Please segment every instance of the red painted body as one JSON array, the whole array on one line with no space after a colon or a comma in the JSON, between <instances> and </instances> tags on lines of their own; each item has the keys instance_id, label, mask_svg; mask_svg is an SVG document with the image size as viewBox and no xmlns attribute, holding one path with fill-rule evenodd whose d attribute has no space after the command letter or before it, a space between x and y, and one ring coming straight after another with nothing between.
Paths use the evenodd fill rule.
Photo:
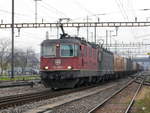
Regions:
<instances>
[{"instance_id":1,"label":"red painted body","mask_svg":"<svg viewBox=\"0 0 150 113\"><path fill-rule=\"evenodd\" d=\"M59 52L60 54L59 50L60 51L59 47L56 48L57 52L55 53L57 53L56 57L52 58L47 58L41 57L41 70L45 70L46 65L48 68L47 72L48 71L64 70L68 70L68 68L66 67L71 66L72 68L72 70L93 70L97 71L98 69L98 49L92 48L91 46L80 44L82 45L79 45L81 49L80 51L80 55L79 56L71 57L60 57ZM86 53L85 51L86 49Z\"/></svg>"}]
</instances>

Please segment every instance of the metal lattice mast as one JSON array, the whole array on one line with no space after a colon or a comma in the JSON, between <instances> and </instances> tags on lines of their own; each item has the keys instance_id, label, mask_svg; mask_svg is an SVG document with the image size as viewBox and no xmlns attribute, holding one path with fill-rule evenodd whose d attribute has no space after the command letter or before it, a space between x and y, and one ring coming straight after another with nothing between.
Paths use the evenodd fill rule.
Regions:
<instances>
[{"instance_id":1,"label":"metal lattice mast","mask_svg":"<svg viewBox=\"0 0 150 113\"><path fill-rule=\"evenodd\" d=\"M12 22L11 26L12 30L12 49L11 62L11 78L14 78L14 0L12 0Z\"/></svg>"}]
</instances>

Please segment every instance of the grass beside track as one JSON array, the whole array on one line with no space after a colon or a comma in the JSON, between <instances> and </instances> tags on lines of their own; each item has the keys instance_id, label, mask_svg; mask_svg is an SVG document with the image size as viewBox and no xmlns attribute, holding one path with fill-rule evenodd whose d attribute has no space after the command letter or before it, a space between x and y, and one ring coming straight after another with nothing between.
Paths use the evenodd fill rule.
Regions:
<instances>
[{"instance_id":1,"label":"grass beside track","mask_svg":"<svg viewBox=\"0 0 150 113\"><path fill-rule=\"evenodd\" d=\"M16 76L13 78L11 78L7 76L3 76L1 77L0 75L0 81L10 81L23 80L29 80L40 79L40 76L38 75L26 75L24 76Z\"/></svg>"},{"instance_id":2,"label":"grass beside track","mask_svg":"<svg viewBox=\"0 0 150 113\"><path fill-rule=\"evenodd\" d=\"M144 81L150 82L150 76L146 76L146 80Z\"/></svg>"},{"instance_id":3,"label":"grass beside track","mask_svg":"<svg viewBox=\"0 0 150 113\"><path fill-rule=\"evenodd\" d=\"M150 87L144 87L142 90L142 91L138 97L136 101L135 108L136 106L136 110L135 113L150 113Z\"/></svg>"},{"instance_id":4,"label":"grass beside track","mask_svg":"<svg viewBox=\"0 0 150 113\"><path fill-rule=\"evenodd\" d=\"M150 75L148 78L148 82L150 82Z\"/></svg>"}]
</instances>

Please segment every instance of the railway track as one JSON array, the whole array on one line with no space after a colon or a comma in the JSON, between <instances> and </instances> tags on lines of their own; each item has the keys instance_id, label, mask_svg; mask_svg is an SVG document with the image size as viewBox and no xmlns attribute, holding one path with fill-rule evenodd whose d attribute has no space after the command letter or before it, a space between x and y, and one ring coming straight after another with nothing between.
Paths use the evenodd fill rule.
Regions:
<instances>
[{"instance_id":1,"label":"railway track","mask_svg":"<svg viewBox=\"0 0 150 113\"><path fill-rule=\"evenodd\" d=\"M3 109L5 109L9 107L13 107L18 106L29 103L34 102L40 101L43 100L53 98L59 96L60 96L71 93L81 91L87 89L92 88L99 85L99 84L95 85L89 86L84 87L86 86L82 87L73 89L64 90L56 91L52 91L49 89L38 92L31 93L25 94L14 95L5 97L0 97L0 107L1 111ZM135 79L133 80L128 84L132 84L130 83L134 82Z\"/></svg>"},{"instance_id":2,"label":"railway track","mask_svg":"<svg viewBox=\"0 0 150 113\"><path fill-rule=\"evenodd\" d=\"M42 80L40 79L35 79L27 80L23 79L25 80L0 80L0 83L9 83L20 82L24 82L37 81Z\"/></svg>"},{"instance_id":3,"label":"railway track","mask_svg":"<svg viewBox=\"0 0 150 113\"><path fill-rule=\"evenodd\" d=\"M34 87L32 86L36 83L32 82L21 82L17 83L13 83L5 84L0 85L0 89L5 88L16 87L27 86Z\"/></svg>"},{"instance_id":4,"label":"railway track","mask_svg":"<svg viewBox=\"0 0 150 113\"><path fill-rule=\"evenodd\" d=\"M32 87L36 84L42 83L41 82L41 80L31 80L29 81L8 81L10 82L6 81L0 82L0 89L5 88L16 87L27 86L31 86Z\"/></svg>"},{"instance_id":5,"label":"railway track","mask_svg":"<svg viewBox=\"0 0 150 113\"><path fill-rule=\"evenodd\" d=\"M103 113L101 112L103 108L103 107L107 106L107 102L109 104L110 101L117 96L119 97L119 94L124 90L127 88L136 81L137 78L136 78L131 81L126 85L117 91L115 92L110 96L100 103L94 108L87 113ZM144 78L143 78L138 87L134 95L129 103L123 113L129 113L131 108L132 108L133 105L136 97L140 90L144 82ZM119 106L118 104L117 106Z\"/></svg>"},{"instance_id":6,"label":"railway track","mask_svg":"<svg viewBox=\"0 0 150 113\"><path fill-rule=\"evenodd\" d=\"M30 110L27 112L25 113L46 113L50 112L59 113L69 113L74 111L76 113L78 112L83 113L88 113L89 110L93 108L90 106L96 106L95 103L99 103L95 101L101 101L101 102L110 95L114 92L120 87L117 85L121 85L121 83L124 87L127 83L129 84L134 83L135 78L134 80L132 79L131 81L131 79L128 81L123 81L118 84L112 84L106 87L97 88L97 89L92 91L80 94L81 95L70 96L67 98L66 96L66 99L61 99L58 101L56 101L44 106L42 106L38 108ZM83 109L83 112L80 111ZM107 95L105 96L104 96L105 94ZM112 93L110 93L111 91ZM109 93L107 94L105 93ZM108 111L107 113L109 113ZM97 99L99 100L96 100Z\"/></svg>"},{"instance_id":7,"label":"railway track","mask_svg":"<svg viewBox=\"0 0 150 113\"><path fill-rule=\"evenodd\" d=\"M1 97L0 100L0 109L4 109L10 107L21 105L27 103L35 101L40 101L38 100L42 99L40 100L48 98L50 91L51 90L47 90L43 91L34 93L22 94L14 95L5 97Z\"/></svg>"},{"instance_id":8,"label":"railway track","mask_svg":"<svg viewBox=\"0 0 150 113\"><path fill-rule=\"evenodd\" d=\"M144 78L141 83L137 89L134 96L132 98L125 112L123 113L129 113L135 101L135 99L139 92L144 82Z\"/></svg>"},{"instance_id":9,"label":"railway track","mask_svg":"<svg viewBox=\"0 0 150 113\"><path fill-rule=\"evenodd\" d=\"M59 96L60 96L71 93L80 91L88 89L94 87L98 86L97 85L93 85L91 86L85 86L73 89L63 90L57 91L53 91L49 89L48 89L38 92L24 94L12 95L13 96L0 97L0 110L5 109L9 107L13 107L18 106L29 103L34 102L35 102L47 99L53 98Z\"/></svg>"}]
</instances>

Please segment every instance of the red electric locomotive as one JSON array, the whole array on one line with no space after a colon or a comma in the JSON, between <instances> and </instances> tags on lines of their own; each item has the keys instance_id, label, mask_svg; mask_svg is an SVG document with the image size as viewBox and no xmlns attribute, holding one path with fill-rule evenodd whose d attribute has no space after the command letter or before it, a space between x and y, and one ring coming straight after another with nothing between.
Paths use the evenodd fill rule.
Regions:
<instances>
[{"instance_id":1,"label":"red electric locomotive","mask_svg":"<svg viewBox=\"0 0 150 113\"><path fill-rule=\"evenodd\" d=\"M49 40L49 39L43 41L41 45L41 77L43 82L45 86L53 88L71 88L78 84L78 85L83 83L83 80L85 80L89 79L89 76L95 76L97 75L98 67L99 67L98 60L98 45L94 44L88 43L80 38L76 37L70 37L69 35L65 34L62 27L61 26L63 33L60 39Z\"/></svg>"},{"instance_id":2,"label":"red electric locomotive","mask_svg":"<svg viewBox=\"0 0 150 113\"><path fill-rule=\"evenodd\" d=\"M41 45L41 78L43 82L46 87L50 87L54 89L63 88L72 88L79 85L86 83L96 83L104 80L108 80L114 78L118 78L123 77L126 75L134 73L138 71L139 71L137 64L138 63L134 63L134 65L132 65L133 63L132 60L128 59L118 56L114 55L112 52L108 51L105 49L96 44L90 43L77 37L72 37L66 34L65 33L62 26L61 27L63 33L60 38L61 39L56 39L50 40L48 39L43 41Z\"/></svg>"}]
</instances>

